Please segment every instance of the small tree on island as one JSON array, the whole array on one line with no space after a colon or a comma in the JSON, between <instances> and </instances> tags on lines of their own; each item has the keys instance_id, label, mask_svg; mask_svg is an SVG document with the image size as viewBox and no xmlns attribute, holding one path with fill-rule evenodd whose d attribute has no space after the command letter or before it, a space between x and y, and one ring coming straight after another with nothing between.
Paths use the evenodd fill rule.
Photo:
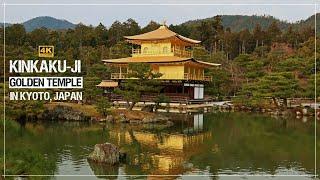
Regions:
<instances>
[{"instance_id":1,"label":"small tree on island","mask_svg":"<svg viewBox=\"0 0 320 180\"><path fill-rule=\"evenodd\" d=\"M111 103L104 97L101 97L98 101L97 99L95 106L97 111L104 116L106 116L109 108L111 107Z\"/></svg>"},{"instance_id":2,"label":"small tree on island","mask_svg":"<svg viewBox=\"0 0 320 180\"><path fill-rule=\"evenodd\" d=\"M132 110L135 104L140 101L142 96L143 92L147 92L152 93L152 92L157 93L160 91L159 83L161 83L155 79L161 77L162 75L161 73L153 72L151 67L149 64L143 63L131 63L129 64L129 68L128 79L124 83L123 81L121 88L119 88L115 89L115 93L116 93L122 96L126 100L127 104L127 108L128 110Z\"/></svg>"},{"instance_id":3,"label":"small tree on island","mask_svg":"<svg viewBox=\"0 0 320 180\"><path fill-rule=\"evenodd\" d=\"M262 77L258 81L254 83L244 87L242 91L242 95L246 95L247 97L245 98L250 98L253 100L261 99L266 98L272 98L274 104L278 107L277 99L283 99L283 104L286 109L287 105L287 99L296 95L299 87L298 82L295 78L293 73L283 72L281 73L271 73Z\"/></svg>"}]
</instances>

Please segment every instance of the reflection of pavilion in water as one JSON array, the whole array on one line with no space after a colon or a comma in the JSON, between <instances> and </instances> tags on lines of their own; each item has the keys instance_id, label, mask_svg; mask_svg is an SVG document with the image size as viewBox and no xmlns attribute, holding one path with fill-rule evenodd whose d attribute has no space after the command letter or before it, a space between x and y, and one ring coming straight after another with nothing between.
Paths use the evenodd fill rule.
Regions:
<instances>
[{"instance_id":1,"label":"reflection of pavilion in water","mask_svg":"<svg viewBox=\"0 0 320 180\"><path fill-rule=\"evenodd\" d=\"M206 132L206 131L203 125L203 113L191 116L185 116L186 120L180 121L181 124L175 125L175 132L169 132L163 131L156 133L152 132L152 130L141 130L125 131L117 130L117 132L110 132L110 138L115 141L119 145L130 144L138 142L142 148L142 152L144 156L149 156L150 164L148 165L144 162L139 162L138 155L133 154L128 156L132 156L130 161L131 165L145 164L141 168L142 170L151 174L182 174L186 169L187 163L191 156L200 153L200 151L204 149L203 146L206 142L212 136L211 132ZM154 166L156 168L150 169L150 165Z\"/></svg>"}]
</instances>

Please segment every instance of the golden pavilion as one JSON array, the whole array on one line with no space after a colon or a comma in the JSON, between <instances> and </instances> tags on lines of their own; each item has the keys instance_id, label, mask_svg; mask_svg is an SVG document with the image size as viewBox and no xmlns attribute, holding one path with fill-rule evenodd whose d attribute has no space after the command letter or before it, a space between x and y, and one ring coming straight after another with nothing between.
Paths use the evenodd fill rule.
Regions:
<instances>
[{"instance_id":1,"label":"golden pavilion","mask_svg":"<svg viewBox=\"0 0 320 180\"><path fill-rule=\"evenodd\" d=\"M205 69L220 66L220 64L217 64L200 61L193 58L193 52L192 50L194 46L200 43L200 41L191 39L178 34L168 29L167 25L161 25L159 28L153 31L133 36L125 36L126 41L140 48L132 48L132 56L124 58L103 60L105 64L116 68L117 72L111 74L111 80L105 80L96 86L107 89L121 86L121 82L125 81L128 77L128 71L129 73L128 64L131 63L149 63L154 71L163 74L159 79L161 82L163 89L160 91L169 97L171 102L200 102L205 100L204 91L204 85L212 80L212 76L205 76ZM142 101L151 101L154 99L152 94L147 94L142 97Z\"/></svg>"}]
</instances>

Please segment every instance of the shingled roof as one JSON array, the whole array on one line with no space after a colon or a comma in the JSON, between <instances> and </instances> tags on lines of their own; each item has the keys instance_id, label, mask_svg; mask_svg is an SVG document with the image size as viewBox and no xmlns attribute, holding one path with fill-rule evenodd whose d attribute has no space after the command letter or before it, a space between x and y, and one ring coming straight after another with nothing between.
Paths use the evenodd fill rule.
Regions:
<instances>
[{"instance_id":1,"label":"shingled roof","mask_svg":"<svg viewBox=\"0 0 320 180\"><path fill-rule=\"evenodd\" d=\"M191 39L178 34L168 29L168 27L164 25L163 25L156 29L156 30L141 34L132 36L125 36L123 37L130 41L132 41L130 42L137 40L141 41L154 40L160 40L172 38L177 38L187 43L193 44L197 44L201 42L201 41Z\"/></svg>"},{"instance_id":2,"label":"shingled roof","mask_svg":"<svg viewBox=\"0 0 320 180\"><path fill-rule=\"evenodd\" d=\"M139 63L174 63L189 62L187 61L193 62L199 64L203 66L209 67L220 66L220 64L212 63L201 61L196 60L192 58L181 57L173 56L147 56L145 57L129 57L117 59L112 59L102 60L104 63L117 64Z\"/></svg>"}]
</instances>

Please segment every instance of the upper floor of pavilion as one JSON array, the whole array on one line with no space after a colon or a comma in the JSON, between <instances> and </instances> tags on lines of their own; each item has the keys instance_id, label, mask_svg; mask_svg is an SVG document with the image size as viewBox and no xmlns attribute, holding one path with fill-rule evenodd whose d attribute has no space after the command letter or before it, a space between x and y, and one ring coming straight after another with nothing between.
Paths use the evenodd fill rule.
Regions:
<instances>
[{"instance_id":1,"label":"upper floor of pavilion","mask_svg":"<svg viewBox=\"0 0 320 180\"><path fill-rule=\"evenodd\" d=\"M132 48L132 57L140 57L161 56L173 56L189 58L193 56L192 47L201 42L201 41L191 39L178 34L172 31L165 25L161 25L158 29L145 33L137 35L131 36L125 36L126 41L133 44L138 45L138 48Z\"/></svg>"}]
</instances>

